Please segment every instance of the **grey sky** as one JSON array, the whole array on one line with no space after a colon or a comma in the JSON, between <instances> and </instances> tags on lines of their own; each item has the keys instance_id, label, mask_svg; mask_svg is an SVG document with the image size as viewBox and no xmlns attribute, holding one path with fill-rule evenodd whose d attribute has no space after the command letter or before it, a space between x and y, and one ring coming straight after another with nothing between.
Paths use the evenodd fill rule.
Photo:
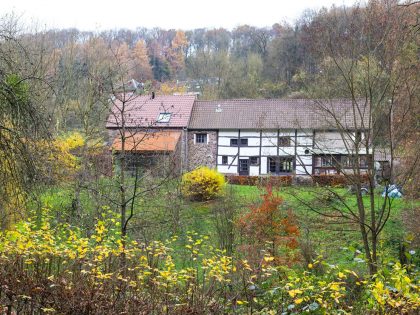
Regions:
<instances>
[{"instance_id":1,"label":"grey sky","mask_svg":"<svg viewBox=\"0 0 420 315\"><path fill-rule=\"evenodd\" d=\"M318 9L324 6L329 7L333 4L338 6L354 4L355 0L207 0L147 0L127 0L123 1L93 0L0 0L0 16L12 12L12 11L26 21L33 21L42 26L57 28L64 28L75 27L81 30L97 30L123 28L134 29L138 27L154 27L182 29L190 29L202 27L223 27L231 29L238 25L245 24L257 26L270 26L275 23L285 21L292 22L301 15L305 9Z\"/></svg>"}]
</instances>

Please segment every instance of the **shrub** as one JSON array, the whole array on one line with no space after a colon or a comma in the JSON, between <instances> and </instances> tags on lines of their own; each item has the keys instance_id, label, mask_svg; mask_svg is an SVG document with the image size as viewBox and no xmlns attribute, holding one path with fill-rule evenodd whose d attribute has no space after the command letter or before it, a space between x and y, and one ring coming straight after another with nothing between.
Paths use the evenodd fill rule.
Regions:
<instances>
[{"instance_id":1,"label":"shrub","mask_svg":"<svg viewBox=\"0 0 420 315\"><path fill-rule=\"evenodd\" d=\"M252 176L234 175L227 175L226 178L229 183L235 185L246 185L255 186L259 184L259 177L257 176Z\"/></svg>"},{"instance_id":2,"label":"shrub","mask_svg":"<svg viewBox=\"0 0 420 315\"><path fill-rule=\"evenodd\" d=\"M357 175L346 175L348 176L340 175L313 175L313 181L317 184L321 186L326 186L343 187L352 183L360 180L363 183L368 183L369 180L368 175L364 174L359 176L361 177L358 180Z\"/></svg>"},{"instance_id":3,"label":"shrub","mask_svg":"<svg viewBox=\"0 0 420 315\"><path fill-rule=\"evenodd\" d=\"M280 209L284 202L282 198L274 193L272 187L269 185L265 187L265 192L261 195L262 201L260 204L250 206L250 211L240 217L237 223L243 237L248 240L249 245L259 247L260 251L269 244L271 248L267 248L271 255L275 257L278 263L281 256L283 260L282 263L289 263L295 260L288 250L295 249L298 245L297 238L300 234L295 218L291 210L286 211ZM250 259L259 258L252 254L253 257L249 257ZM280 253L281 249L287 250Z\"/></svg>"},{"instance_id":4,"label":"shrub","mask_svg":"<svg viewBox=\"0 0 420 315\"><path fill-rule=\"evenodd\" d=\"M183 175L182 180L182 192L184 196L189 198L193 200L201 201L214 199L221 194L225 185L225 181L224 176L213 169L209 169L208 167L201 167L194 170Z\"/></svg>"},{"instance_id":5,"label":"shrub","mask_svg":"<svg viewBox=\"0 0 420 315\"><path fill-rule=\"evenodd\" d=\"M118 215L103 207L104 212L89 236L84 236L83 231L68 224L51 226L52 218L44 208L38 223L33 219L16 224L12 229L0 233L0 314L207 314L278 314L279 310L286 314L419 314L420 302L417 269L410 272L398 263L382 267L374 278L365 278L362 274L317 260L309 263L306 270L286 267L277 259L266 252L254 270L247 260L229 256L222 251L215 249L206 236L202 236L195 232L186 232L186 242L179 243L176 236L164 241L150 241L146 244L129 239L122 242ZM185 264L175 266L181 254ZM324 266L324 273L317 272L319 263ZM269 197L268 203L278 203L275 197Z\"/></svg>"},{"instance_id":6,"label":"shrub","mask_svg":"<svg viewBox=\"0 0 420 315\"><path fill-rule=\"evenodd\" d=\"M269 185L275 187L291 186L293 177L289 175L285 176L274 176L266 177L262 180L262 184L265 185Z\"/></svg>"},{"instance_id":7,"label":"shrub","mask_svg":"<svg viewBox=\"0 0 420 315\"><path fill-rule=\"evenodd\" d=\"M261 176L254 176L232 175L227 175L226 178L229 183L235 185L241 185L260 186L264 187L268 185L275 187L286 186L291 186L293 177L289 175L287 176L267 176L269 177Z\"/></svg>"}]
</instances>

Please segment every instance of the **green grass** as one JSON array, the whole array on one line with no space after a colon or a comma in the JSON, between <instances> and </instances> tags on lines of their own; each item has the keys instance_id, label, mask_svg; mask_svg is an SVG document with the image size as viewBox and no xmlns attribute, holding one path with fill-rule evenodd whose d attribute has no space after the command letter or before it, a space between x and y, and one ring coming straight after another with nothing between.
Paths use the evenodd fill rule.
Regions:
<instances>
[{"instance_id":1,"label":"green grass","mask_svg":"<svg viewBox=\"0 0 420 315\"><path fill-rule=\"evenodd\" d=\"M362 245L360 237L359 227L354 224L349 224L339 225L331 224L331 220L320 215L311 210L309 206L318 208L322 208L323 204L317 205L317 196L326 193L326 188L318 187L283 187L278 190L278 194L285 199L285 208L291 209L298 219L301 232L301 238L312 243L317 253L327 256L328 260L335 263L354 264L354 253L355 249L362 250ZM383 233L381 235L381 246L387 248L387 251L395 255L397 254L398 243L403 239L404 229L401 218L401 213L404 208L416 206L403 199L394 199L392 202L391 215L385 226ZM257 187L251 186L234 186L235 192L245 200L251 201L257 199L261 192ZM334 188L333 190L342 197L345 202L353 211L357 213L357 201L354 195L348 192L346 188ZM379 208L385 198L380 197L381 190L376 192L376 207ZM332 200L331 203L346 212L349 212L341 202ZM369 210L369 197L365 196L363 201L368 212Z\"/></svg>"},{"instance_id":2,"label":"green grass","mask_svg":"<svg viewBox=\"0 0 420 315\"><path fill-rule=\"evenodd\" d=\"M224 205L225 199L221 198L217 200L205 202L193 202L185 200L177 194L175 184L169 183L158 191L142 196L135 205L135 215L130 224L129 232L131 237L147 242L153 240L165 240L175 235L179 236L179 241L174 245L181 263L185 254L186 235L189 230L209 237L209 244L217 246L218 238L215 227L214 210ZM324 188L304 187L284 187L276 191L284 200L283 209L291 209L298 220L302 240L311 243L316 253L325 256L330 263L350 265L354 266L354 253L356 249L362 250L362 246L357 225L332 225L330 220L315 213L304 203L314 206L318 205L315 196L326 193ZM72 199L75 193L70 187L64 188L55 187L48 190L42 194L40 202L52 209L57 220L71 219L72 213ZM398 243L404 232L400 214L403 208L410 206L404 199L395 199L393 203L392 214L382 235L382 246L386 247L386 251L395 255ZM226 194L234 197L238 217L247 212L250 205L260 202L263 191L254 186L245 186L227 185ZM81 200L84 216L80 224L87 228L93 224L95 216L100 213L102 205L107 204L104 199L99 206L89 191L82 191ZM342 188L334 188L334 192L338 193L352 209L357 209L355 197ZM341 207L339 202L327 199L326 204ZM103 189L108 189L109 183L103 182ZM112 210L118 211L118 206L109 205ZM377 202L383 201L378 192ZM364 197L364 203L368 203L368 197ZM73 224L78 224L78 220L73 220Z\"/></svg>"}]
</instances>

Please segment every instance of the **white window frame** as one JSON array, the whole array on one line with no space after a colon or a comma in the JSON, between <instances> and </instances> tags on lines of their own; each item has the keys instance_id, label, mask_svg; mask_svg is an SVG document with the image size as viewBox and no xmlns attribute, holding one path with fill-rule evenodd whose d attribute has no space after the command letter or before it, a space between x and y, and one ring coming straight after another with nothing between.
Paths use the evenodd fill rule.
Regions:
<instances>
[{"instance_id":1,"label":"white window frame","mask_svg":"<svg viewBox=\"0 0 420 315\"><path fill-rule=\"evenodd\" d=\"M209 142L209 135L206 133L195 133L194 136L194 144L208 144ZM203 142L197 142L197 135L205 135L206 139L205 140L207 141Z\"/></svg>"},{"instance_id":2,"label":"white window frame","mask_svg":"<svg viewBox=\"0 0 420 315\"><path fill-rule=\"evenodd\" d=\"M170 121L172 113L165 112L158 114L157 122L160 123L168 123Z\"/></svg>"}]
</instances>

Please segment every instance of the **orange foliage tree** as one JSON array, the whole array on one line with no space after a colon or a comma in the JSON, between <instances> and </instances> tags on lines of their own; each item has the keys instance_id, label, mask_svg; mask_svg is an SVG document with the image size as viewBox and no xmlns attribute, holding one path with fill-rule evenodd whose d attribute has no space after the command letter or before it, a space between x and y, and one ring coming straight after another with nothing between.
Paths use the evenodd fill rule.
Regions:
<instances>
[{"instance_id":1,"label":"orange foliage tree","mask_svg":"<svg viewBox=\"0 0 420 315\"><path fill-rule=\"evenodd\" d=\"M270 245L268 249L270 255L276 258L276 260L286 262L286 260L280 258L280 254L284 258L286 257L289 262L295 259L289 255L291 250L298 246L297 238L300 234L295 218L291 210L284 211L280 208L284 202L282 198L274 193L271 184L265 187L265 192L261 195L262 199L261 203L257 205L252 205L249 212L238 219L237 224L241 232L242 237L246 239L251 248L255 250L261 250L268 244Z\"/></svg>"},{"instance_id":2,"label":"orange foliage tree","mask_svg":"<svg viewBox=\"0 0 420 315\"><path fill-rule=\"evenodd\" d=\"M150 64L149 58L147 52L147 48L146 44L143 40L139 40L134 47L132 51L132 55L131 56L134 62L134 78L143 82L147 80L152 80L153 78L152 68Z\"/></svg>"}]
</instances>

